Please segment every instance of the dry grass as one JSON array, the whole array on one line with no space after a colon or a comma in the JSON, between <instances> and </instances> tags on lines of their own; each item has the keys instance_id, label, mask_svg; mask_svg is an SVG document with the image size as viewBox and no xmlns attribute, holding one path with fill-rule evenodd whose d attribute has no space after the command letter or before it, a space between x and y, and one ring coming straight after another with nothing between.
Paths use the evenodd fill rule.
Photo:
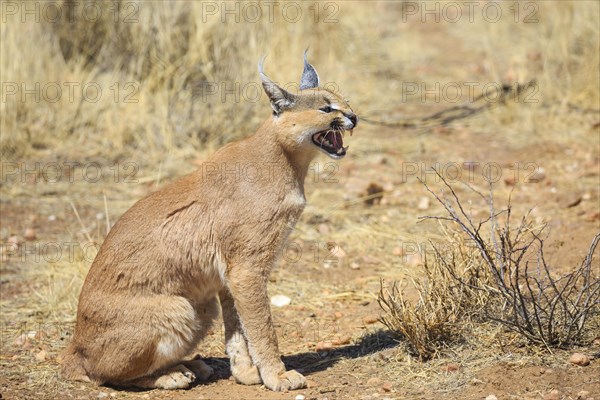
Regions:
<instances>
[{"instance_id":1,"label":"dry grass","mask_svg":"<svg viewBox=\"0 0 600 400\"><path fill-rule=\"evenodd\" d=\"M494 322L518 335L529 342L547 348L568 348L578 345L589 345L596 337L600 321L600 277L593 266L596 249L600 241L600 234L595 235L584 259L565 274L559 275L547 260L543 228L536 228L526 214L515 224L511 219L511 205L499 211L495 207L491 184L489 198L478 192L479 196L486 198L489 208L489 216L476 222L466 207L466 201L457 196L455 189L435 170L449 195L444 197L424 184L447 214L443 216L427 216L421 218L442 221L446 240L443 249L432 243L433 258L424 262L424 277L409 281L420 297L415 301L408 300L398 282L393 282L391 288L386 288L382 279L378 302L383 311L382 322L408 342L409 351L423 359L430 359L441 349L460 341L477 323Z\"/></svg>"}]
</instances>

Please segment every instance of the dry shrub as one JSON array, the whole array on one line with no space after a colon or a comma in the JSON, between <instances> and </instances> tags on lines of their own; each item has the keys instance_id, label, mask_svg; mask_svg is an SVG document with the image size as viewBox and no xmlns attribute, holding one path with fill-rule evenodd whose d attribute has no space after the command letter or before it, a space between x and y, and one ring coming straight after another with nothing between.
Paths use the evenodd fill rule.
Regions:
<instances>
[{"instance_id":1,"label":"dry shrub","mask_svg":"<svg viewBox=\"0 0 600 400\"><path fill-rule=\"evenodd\" d=\"M507 208L499 212L494 209L492 190L487 198L490 216L478 223L467 213L452 186L438 173L450 194L449 198L439 196L424 183L427 189L445 209L447 216L423 217L447 223L451 236L447 235L450 251L444 252L433 246L433 261L425 263L425 279L413 282L420 297L416 302L407 301L403 293L395 282L389 291L382 284L378 300L385 313L382 320L385 325L402 335L410 344L411 349L422 358L429 358L442 346L459 339L464 327L470 323L492 321L518 334L532 344L561 348L587 343L594 338L600 315L600 276L592 267L593 256L600 241L600 233L594 237L584 260L567 274L557 275L548 263L544 252L543 227L533 227L526 216L512 226L510 200ZM489 237L482 232L489 232Z\"/></svg>"},{"instance_id":2,"label":"dry shrub","mask_svg":"<svg viewBox=\"0 0 600 400\"><path fill-rule=\"evenodd\" d=\"M384 312L381 320L389 329L400 334L408 343L408 351L423 360L430 359L441 349L462 339L469 322L477 320L490 296L475 288L485 286L492 282L488 271L479 267L480 258L472 247L467 246L462 236L446 232L448 242L452 245L450 255L435 247L434 256L424 260L424 277L420 279L411 279L408 283L413 286L418 294L418 299L414 301L409 300L404 292L402 283L394 282L387 288L382 280L378 301Z\"/></svg>"}]
</instances>

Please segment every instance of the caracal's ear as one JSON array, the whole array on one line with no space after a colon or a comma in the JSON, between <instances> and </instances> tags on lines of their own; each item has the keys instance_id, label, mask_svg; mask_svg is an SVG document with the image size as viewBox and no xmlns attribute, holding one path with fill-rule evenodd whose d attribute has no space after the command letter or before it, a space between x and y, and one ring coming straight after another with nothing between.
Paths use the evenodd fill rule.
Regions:
<instances>
[{"instance_id":1,"label":"caracal's ear","mask_svg":"<svg viewBox=\"0 0 600 400\"><path fill-rule=\"evenodd\" d=\"M296 96L288 92L276 84L269 78L268 78L264 72L263 66L266 56L259 61L258 68L262 83L264 89L269 98L275 115L278 115L285 110L293 107L296 102Z\"/></svg>"},{"instance_id":2,"label":"caracal's ear","mask_svg":"<svg viewBox=\"0 0 600 400\"><path fill-rule=\"evenodd\" d=\"M300 86L300 90L315 88L319 86L319 78L318 74L313 66L308 62L307 57L308 47L304 53L304 68L301 80Z\"/></svg>"}]
</instances>

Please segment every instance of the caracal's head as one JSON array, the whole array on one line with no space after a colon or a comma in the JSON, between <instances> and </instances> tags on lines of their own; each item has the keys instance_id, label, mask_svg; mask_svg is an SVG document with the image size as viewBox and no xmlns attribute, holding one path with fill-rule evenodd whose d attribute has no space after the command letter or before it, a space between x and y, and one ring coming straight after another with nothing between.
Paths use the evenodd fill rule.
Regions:
<instances>
[{"instance_id":1,"label":"caracal's head","mask_svg":"<svg viewBox=\"0 0 600 400\"><path fill-rule=\"evenodd\" d=\"M297 94L292 94L279 86L266 76L263 70L264 57L259 64L259 71L264 89L270 100L273 110L273 121L280 129L275 130L275 138L286 150L294 152L316 152L320 150L332 158L341 160L346 154L347 148L343 144L343 139L346 132L351 134L358 121L357 116L349 106L347 101L338 94L319 86L319 77L314 67L308 63L305 51L304 58L304 70L301 78L300 89Z\"/></svg>"}]
</instances>

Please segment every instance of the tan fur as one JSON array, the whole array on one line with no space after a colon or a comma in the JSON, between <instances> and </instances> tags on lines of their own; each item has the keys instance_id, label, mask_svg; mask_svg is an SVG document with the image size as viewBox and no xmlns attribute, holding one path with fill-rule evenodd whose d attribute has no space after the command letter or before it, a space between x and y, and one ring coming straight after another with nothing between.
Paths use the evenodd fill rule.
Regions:
<instances>
[{"instance_id":1,"label":"tan fur","mask_svg":"<svg viewBox=\"0 0 600 400\"><path fill-rule=\"evenodd\" d=\"M327 90L307 89L298 94L292 107L267 119L253 136L221 148L200 170L181 178L139 201L121 217L111 230L90 269L80 294L74 338L63 354L62 373L68 378L122 386L155 387L168 389L186 388L197 378L206 378L211 369L200 362L193 368L182 359L193 351L217 316L219 302L222 309L226 335L226 351L230 357L232 374L238 382L245 384L263 383L272 390L284 390L305 387L304 377L295 371L286 371L281 360L271 317L267 287L268 276L289 233L300 216L305 204L304 179L310 162L320 150L310 140L310 134L326 129L344 114L356 117L342 98ZM341 111L326 113L317 110L329 103L335 103Z\"/></svg>"}]
</instances>

